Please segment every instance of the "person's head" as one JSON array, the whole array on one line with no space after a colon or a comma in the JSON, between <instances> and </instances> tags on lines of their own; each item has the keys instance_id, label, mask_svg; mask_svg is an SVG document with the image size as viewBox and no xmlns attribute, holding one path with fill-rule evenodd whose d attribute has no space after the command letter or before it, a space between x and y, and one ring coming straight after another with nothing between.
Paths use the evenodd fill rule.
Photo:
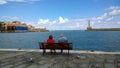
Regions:
<instances>
[{"instance_id":1,"label":"person's head","mask_svg":"<svg viewBox=\"0 0 120 68\"><path fill-rule=\"evenodd\" d=\"M60 33L60 37L63 37L65 35L61 34Z\"/></svg>"},{"instance_id":2,"label":"person's head","mask_svg":"<svg viewBox=\"0 0 120 68\"><path fill-rule=\"evenodd\" d=\"M53 39L53 36L51 35L49 35L49 39Z\"/></svg>"}]
</instances>

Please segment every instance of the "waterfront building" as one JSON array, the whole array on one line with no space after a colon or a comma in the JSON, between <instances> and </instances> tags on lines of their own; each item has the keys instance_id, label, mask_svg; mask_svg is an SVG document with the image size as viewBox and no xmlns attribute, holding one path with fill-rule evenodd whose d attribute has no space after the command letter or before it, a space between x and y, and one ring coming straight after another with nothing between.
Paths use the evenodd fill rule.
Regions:
<instances>
[{"instance_id":1,"label":"waterfront building","mask_svg":"<svg viewBox=\"0 0 120 68\"><path fill-rule=\"evenodd\" d=\"M0 32L6 31L5 30L5 23L4 22L0 22Z\"/></svg>"},{"instance_id":2,"label":"waterfront building","mask_svg":"<svg viewBox=\"0 0 120 68\"><path fill-rule=\"evenodd\" d=\"M0 22L0 32L44 32L49 31L45 29L47 28L35 28L34 26L25 24L26 23L22 23L18 21L15 21L11 22Z\"/></svg>"},{"instance_id":3,"label":"waterfront building","mask_svg":"<svg viewBox=\"0 0 120 68\"><path fill-rule=\"evenodd\" d=\"M34 32L35 31L35 27L31 25L28 25L28 31L30 32Z\"/></svg>"},{"instance_id":4,"label":"waterfront building","mask_svg":"<svg viewBox=\"0 0 120 68\"><path fill-rule=\"evenodd\" d=\"M24 32L28 31L28 28L26 24L22 24L22 23L18 21L15 21L11 22L0 22L0 30L1 28L0 32Z\"/></svg>"}]
</instances>

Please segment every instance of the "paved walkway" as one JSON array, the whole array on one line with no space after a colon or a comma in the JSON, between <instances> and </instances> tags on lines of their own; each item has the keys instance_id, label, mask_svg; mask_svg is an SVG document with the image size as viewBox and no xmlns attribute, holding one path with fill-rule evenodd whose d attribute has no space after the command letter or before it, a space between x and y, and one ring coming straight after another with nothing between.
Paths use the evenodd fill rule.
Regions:
<instances>
[{"instance_id":1,"label":"paved walkway","mask_svg":"<svg viewBox=\"0 0 120 68\"><path fill-rule=\"evenodd\" d=\"M120 68L120 56L119 52L115 53L111 52L113 53L106 52L108 53L102 52L96 52L80 51L71 51L69 56L68 57L67 53L60 54L59 52L55 54L48 53L44 56L43 57L42 52L36 51L7 51L1 50L0 53L0 68Z\"/></svg>"}]
</instances>

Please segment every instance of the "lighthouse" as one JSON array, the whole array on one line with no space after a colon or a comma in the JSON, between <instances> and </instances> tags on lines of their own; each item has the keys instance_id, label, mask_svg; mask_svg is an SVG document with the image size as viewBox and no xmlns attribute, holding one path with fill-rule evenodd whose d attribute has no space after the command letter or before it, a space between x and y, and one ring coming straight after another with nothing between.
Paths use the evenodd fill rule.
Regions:
<instances>
[{"instance_id":1,"label":"lighthouse","mask_svg":"<svg viewBox=\"0 0 120 68\"><path fill-rule=\"evenodd\" d=\"M88 20L88 24L87 31L93 30L92 29L92 27L90 25L90 20Z\"/></svg>"}]
</instances>

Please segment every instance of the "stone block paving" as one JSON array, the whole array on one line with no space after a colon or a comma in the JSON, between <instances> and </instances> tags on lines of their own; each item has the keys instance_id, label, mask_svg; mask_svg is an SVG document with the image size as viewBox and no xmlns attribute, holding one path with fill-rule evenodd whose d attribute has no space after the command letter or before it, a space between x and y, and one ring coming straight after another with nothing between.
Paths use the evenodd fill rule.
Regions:
<instances>
[{"instance_id":1,"label":"stone block paving","mask_svg":"<svg viewBox=\"0 0 120 68\"><path fill-rule=\"evenodd\" d=\"M5 52L0 52L0 68L120 68L120 54L98 54L84 53L76 54L78 53L73 53L69 55L68 55L65 53L61 54L59 53L53 54L49 53L43 56L41 52L12 52L14 51L10 52L4 51Z\"/></svg>"}]
</instances>

